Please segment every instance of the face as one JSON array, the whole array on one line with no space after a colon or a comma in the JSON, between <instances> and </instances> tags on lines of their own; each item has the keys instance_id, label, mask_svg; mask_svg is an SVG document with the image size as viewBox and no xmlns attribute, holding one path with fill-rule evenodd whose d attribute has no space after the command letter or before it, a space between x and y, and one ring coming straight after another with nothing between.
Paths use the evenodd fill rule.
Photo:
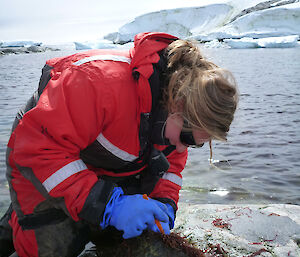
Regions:
<instances>
[{"instance_id":1,"label":"face","mask_svg":"<svg viewBox=\"0 0 300 257\"><path fill-rule=\"evenodd\" d=\"M165 136L169 141L171 144L176 146L176 150L180 153L184 152L187 148L189 146L185 144L180 141L180 134L182 130L183 126L183 119L181 115L177 114L170 114L166 122L165 132ZM192 132L196 143L199 145L209 141L210 140L210 136L206 131L202 130L193 130Z\"/></svg>"}]
</instances>

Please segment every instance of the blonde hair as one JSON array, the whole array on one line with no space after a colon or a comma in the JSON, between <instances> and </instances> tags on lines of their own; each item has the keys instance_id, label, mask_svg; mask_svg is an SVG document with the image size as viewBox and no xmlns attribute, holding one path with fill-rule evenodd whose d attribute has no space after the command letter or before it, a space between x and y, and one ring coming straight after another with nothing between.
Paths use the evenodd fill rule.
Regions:
<instances>
[{"instance_id":1,"label":"blonde hair","mask_svg":"<svg viewBox=\"0 0 300 257\"><path fill-rule=\"evenodd\" d=\"M215 64L204 58L196 45L189 41L183 40L176 40L169 45L165 51L168 60L167 71L167 77L168 85L164 95L164 99L169 113L172 113L178 104L182 104L183 109L182 114L184 118L189 124L190 128L195 129L203 129L210 134L212 138L225 141L230 125L233 120L235 111L237 107L238 99L237 85L233 76L230 71L220 68Z\"/></svg>"}]
</instances>

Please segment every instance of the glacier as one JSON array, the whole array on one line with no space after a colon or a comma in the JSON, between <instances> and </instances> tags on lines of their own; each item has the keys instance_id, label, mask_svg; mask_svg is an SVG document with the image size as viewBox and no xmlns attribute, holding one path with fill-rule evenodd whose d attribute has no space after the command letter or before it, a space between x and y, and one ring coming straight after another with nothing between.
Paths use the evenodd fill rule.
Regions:
<instances>
[{"instance_id":1,"label":"glacier","mask_svg":"<svg viewBox=\"0 0 300 257\"><path fill-rule=\"evenodd\" d=\"M159 31L175 35L181 38L185 38L200 34L222 25L224 21L230 18L228 13L232 12L232 7L225 4L215 4L201 7L195 7L179 8L149 13L138 17L133 21L122 26L117 33L110 34L104 37L117 43L132 41L135 34L142 32Z\"/></svg>"},{"instance_id":2,"label":"glacier","mask_svg":"<svg viewBox=\"0 0 300 257\"><path fill-rule=\"evenodd\" d=\"M299 2L290 4L285 5L252 12L242 16L224 26L216 28L212 31L208 33L204 34L196 35L192 38L199 40L209 41L214 39L237 38L247 37L258 38L273 37L293 35L300 35L300 4Z\"/></svg>"},{"instance_id":3,"label":"glacier","mask_svg":"<svg viewBox=\"0 0 300 257\"><path fill-rule=\"evenodd\" d=\"M134 35L141 32L159 31L169 33L177 36L181 38L197 40L201 42L224 42L223 47L240 48L273 47L297 47L300 34L300 4L299 0L276 0L262 1L256 0L244 1L235 0L222 3L199 6L171 9L148 13L137 17L132 21L119 28L118 32L110 33L103 38L109 40L116 44L121 44L133 41ZM207 45L220 47L220 44L211 43Z\"/></svg>"}]
</instances>

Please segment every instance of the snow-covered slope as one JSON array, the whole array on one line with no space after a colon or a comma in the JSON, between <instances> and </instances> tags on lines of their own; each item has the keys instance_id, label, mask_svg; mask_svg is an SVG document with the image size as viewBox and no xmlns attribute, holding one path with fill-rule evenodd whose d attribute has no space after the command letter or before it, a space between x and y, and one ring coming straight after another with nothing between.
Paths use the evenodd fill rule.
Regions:
<instances>
[{"instance_id":1,"label":"snow-covered slope","mask_svg":"<svg viewBox=\"0 0 300 257\"><path fill-rule=\"evenodd\" d=\"M223 3L198 7L178 8L149 13L138 17L121 27L118 32L109 34L105 38L116 43L122 43L132 41L135 34L147 31L159 31L169 33L177 36L181 38L191 38L202 41L211 41L215 39L221 40L226 39L237 39L245 37L255 38L278 37L294 35L300 35L300 4L299 0L270 0L268 1L254 0L247 1L234 0ZM282 39L274 38L275 44ZM284 45L278 44L279 47ZM257 47L261 47L259 43Z\"/></svg>"},{"instance_id":2,"label":"snow-covered slope","mask_svg":"<svg viewBox=\"0 0 300 257\"><path fill-rule=\"evenodd\" d=\"M206 33L207 31L211 31L217 27L222 27L226 21L230 20L233 7L227 4L216 4L200 7L180 8L149 13L138 17L133 21L122 26L117 33L104 37L118 43L132 41L135 34L146 31L157 31L166 32L177 36L183 38L189 37L195 35Z\"/></svg>"}]
</instances>

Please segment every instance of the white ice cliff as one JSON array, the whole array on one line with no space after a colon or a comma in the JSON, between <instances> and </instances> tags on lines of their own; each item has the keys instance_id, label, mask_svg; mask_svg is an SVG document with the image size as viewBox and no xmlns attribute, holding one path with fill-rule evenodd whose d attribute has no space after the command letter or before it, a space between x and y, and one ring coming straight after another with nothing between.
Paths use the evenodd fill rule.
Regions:
<instances>
[{"instance_id":1,"label":"white ice cliff","mask_svg":"<svg viewBox=\"0 0 300 257\"><path fill-rule=\"evenodd\" d=\"M181 38L190 38L202 41L209 41L216 40L250 38L254 40L260 38L268 38L269 44L265 45L264 44L255 42L255 47L285 47L298 46L297 41L295 44L295 38L300 35L300 4L299 0L280 0L260 1L256 0L246 1L235 0L224 3L197 7L179 8L159 11L145 14L138 17L121 27L118 32L109 34L104 38L117 43L125 43L133 40L134 35L140 32L151 31L159 31L169 33L177 36ZM283 44L282 41L291 40L290 38L286 39L282 39L283 36L294 36L292 42L288 44ZM231 47L237 47L238 41L227 41ZM243 39L239 48L247 45ZM250 45L253 47L253 41Z\"/></svg>"},{"instance_id":2,"label":"white ice cliff","mask_svg":"<svg viewBox=\"0 0 300 257\"><path fill-rule=\"evenodd\" d=\"M134 36L138 33L143 32L159 31L175 35L181 38L195 39L201 42L210 42L205 46L214 47L249 48L268 47L296 47L300 45L298 41L300 34L300 0L271 0L267 1L255 0L241 1L243 0L233 0L222 3L199 6L171 9L158 11L145 14L137 17L132 21L119 28L118 32L111 33L105 36L104 39L94 42L75 42L76 50L100 48L113 48L117 46L113 44L122 44L133 41ZM225 43L220 44L220 41Z\"/></svg>"}]
</instances>

